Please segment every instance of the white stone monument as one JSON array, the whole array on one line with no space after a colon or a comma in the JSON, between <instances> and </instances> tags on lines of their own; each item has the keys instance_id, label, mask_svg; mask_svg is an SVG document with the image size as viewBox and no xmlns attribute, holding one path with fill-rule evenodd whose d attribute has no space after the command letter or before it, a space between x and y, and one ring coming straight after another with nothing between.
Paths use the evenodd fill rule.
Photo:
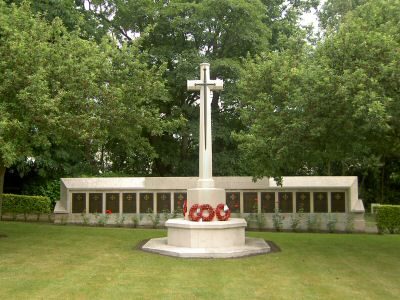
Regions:
<instances>
[{"instance_id":1,"label":"white stone monument","mask_svg":"<svg viewBox=\"0 0 400 300\"><path fill-rule=\"evenodd\" d=\"M187 189L187 212L184 219L170 219L164 224L168 229L168 237L153 239L144 245L143 249L173 256L186 257L207 257L211 258L226 257L237 257L255 254L267 253L271 250L269 246L263 239L245 238L246 220L238 218L231 218L225 221L218 221L216 216L210 221L205 222L203 216L197 221L191 221L189 217L190 208L194 205L208 204L215 209L218 204L226 204L224 188L215 188L212 173L212 147L211 124L211 103L210 91L222 90L223 86L222 80L210 80L210 65L203 62L200 66L200 80L191 80L187 81L188 90L200 91L199 168L199 177L197 183L197 188Z\"/></svg>"}]
</instances>

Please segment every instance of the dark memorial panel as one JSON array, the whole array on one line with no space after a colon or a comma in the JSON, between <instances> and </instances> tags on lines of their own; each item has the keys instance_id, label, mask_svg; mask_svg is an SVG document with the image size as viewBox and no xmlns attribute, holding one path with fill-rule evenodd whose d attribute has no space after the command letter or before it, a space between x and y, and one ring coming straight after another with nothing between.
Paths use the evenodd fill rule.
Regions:
<instances>
[{"instance_id":1,"label":"dark memorial panel","mask_svg":"<svg viewBox=\"0 0 400 300\"><path fill-rule=\"evenodd\" d=\"M232 213L240 213L240 192L226 192L226 203L227 205L230 209Z\"/></svg>"},{"instance_id":2,"label":"dark memorial panel","mask_svg":"<svg viewBox=\"0 0 400 300\"><path fill-rule=\"evenodd\" d=\"M327 192L314 192L313 196L314 204L314 212L327 213L328 211L328 205Z\"/></svg>"},{"instance_id":3,"label":"dark memorial panel","mask_svg":"<svg viewBox=\"0 0 400 300\"><path fill-rule=\"evenodd\" d=\"M86 213L86 193L72 193L72 213Z\"/></svg>"},{"instance_id":4,"label":"dark memorial panel","mask_svg":"<svg viewBox=\"0 0 400 300\"><path fill-rule=\"evenodd\" d=\"M290 192L280 192L278 193L279 207L279 211L283 213L292 213L293 211L292 193Z\"/></svg>"},{"instance_id":5,"label":"dark memorial panel","mask_svg":"<svg viewBox=\"0 0 400 300\"><path fill-rule=\"evenodd\" d=\"M136 213L136 193L124 193L123 196L123 213Z\"/></svg>"},{"instance_id":6,"label":"dark memorial panel","mask_svg":"<svg viewBox=\"0 0 400 300\"><path fill-rule=\"evenodd\" d=\"M146 213L153 212L153 193L140 193L140 213Z\"/></svg>"},{"instance_id":7,"label":"dark memorial panel","mask_svg":"<svg viewBox=\"0 0 400 300\"><path fill-rule=\"evenodd\" d=\"M103 209L103 205L102 203L103 197L102 193L90 193L89 196L89 213L102 213Z\"/></svg>"},{"instance_id":8,"label":"dark memorial panel","mask_svg":"<svg viewBox=\"0 0 400 300\"><path fill-rule=\"evenodd\" d=\"M345 212L345 193L343 192L332 192L331 195L331 212Z\"/></svg>"},{"instance_id":9,"label":"dark memorial panel","mask_svg":"<svg viewBox=\"0 0 400 300\"><path fill-rule=\"evenodd\" d=\"M257 192L244 192L243 195L243 201L244 209L244 213L257 213L258 210L257 205Z\"/></svg>"},{"instance_id":10,"label":"dark memorial panel","mask_svg":"<svg viewBox=\"0 0 400 300\"><path fill-rule=\"evenodd\" d=\"M310 193L308 192L296 192L296 212L302 211L307 213L310 212Z\"/></svg>"},{"instance_id":11,"label":"dark memorial panel","mask_svg":"<svg viewBox=\"0 0 400 300\"><path fill-rule=\"evenodd\" d=\"M119 213L119 193L107 193L106 196L106 210L110 210L113 213Z\"/></svg>"},{"instance_id":12,"label":"dark memorial panel","mask_svg":"<svg viewBox=\"0 0 400 300\"><path fill-rule=\"evenodd\" d=\"M275 193L273 192L262 192L261 195L261 211L264 213L273 213L275 210Z\"/></svg>"},{"instance_id":13,"label":"dark memorial panel","mask_svg":"<svg viewBox=\"0 0 400 300\"><path fill-rule=\"evenodd\" d=\"M185 192L178 192L174 193L174 210L178 212L182 212L183 210L184 203L187 198L187 193Z\"/></svg>"},{"instance_id":14,"label":"dark memorial panel","mask_svg":"<svg viewBox=\"0 0 400 300\"><path fill-rule=\"evenodd\" d=\"M157 211L158 213L165 212L171 212L171 197L170 193L157 193Z\"/></svg>"}]
</instances>

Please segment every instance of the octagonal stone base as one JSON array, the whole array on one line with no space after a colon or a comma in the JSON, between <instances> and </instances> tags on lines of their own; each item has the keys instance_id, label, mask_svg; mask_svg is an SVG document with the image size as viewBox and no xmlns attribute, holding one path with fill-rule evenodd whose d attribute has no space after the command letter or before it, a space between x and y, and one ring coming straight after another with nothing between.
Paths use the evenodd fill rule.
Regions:
<instances>
[{"instance_id":1,"label":"octagonal stone base","mask_svg":"<svg viewBox=\"0 0 400 300\"><path fill-rule=\"evenodd\" d=\"M245 229L247 225L246 221L244 219L232 218L227 221L195 222L181 219L171 219L166 222L165 225L168 229L168 245L180 247L199 248L212 248L238 246L243 246L245 243Z\"/></svg>"},{"instance_id":2,"label":"octagonal stone base","mask_svg":"<svg viewBox=\"0 0 400 300\"><path fill-rule=\"evenodd\" d=\"M165 225L168 229L168 238L157 238L149 240L142 248L143 250L166 255L189 258L232 258L265 253L270 252L271 248L263 239L249 238L245 238L245 227L248 225L244 219L234 218L227 221L197 222L189 221L182 219L171 219L167 221Z\"/></svg>"}]
</instances>

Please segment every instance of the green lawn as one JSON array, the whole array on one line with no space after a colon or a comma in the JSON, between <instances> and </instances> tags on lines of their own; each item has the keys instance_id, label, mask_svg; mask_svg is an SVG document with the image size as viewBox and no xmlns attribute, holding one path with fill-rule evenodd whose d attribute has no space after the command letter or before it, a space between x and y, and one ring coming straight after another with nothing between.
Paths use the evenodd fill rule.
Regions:
<instances>
[{"instance_id":1,"label":"green lawn","mask_svg":"<svg viewBox=\"0 0 400 300\"><path fill-rule=\"evenodd\" d=\"M0 222L0 234L6 234L7 238L0 238L0 299L190 299L195 298L224 299L394 299L400 297L400 235L335 234L279 233L252 232L247 234L273 241L282 248L282 252L239 259L226 260L182 259L167 257L135 250L135 245L144 239L166 235L166 231L160 230L78 227L15 222Z\"/></svg>"}]
</instances>

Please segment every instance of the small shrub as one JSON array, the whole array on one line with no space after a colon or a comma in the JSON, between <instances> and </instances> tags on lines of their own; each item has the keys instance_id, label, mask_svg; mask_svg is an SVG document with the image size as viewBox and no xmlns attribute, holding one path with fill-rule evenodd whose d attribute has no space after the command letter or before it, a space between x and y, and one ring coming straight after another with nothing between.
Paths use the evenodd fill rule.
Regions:
<instances>
[{"instance_id":1,"label":"small shrub","mask_svg":"<svg viewBox=\"0 0 400 300\"><path fill-rule=\"evenodd\" d=\"M162 211L163 217L164 222L166 222L168 219L173 218L174 214L169 212L170 211L165 209Z\"/></svg>"},{"instance_id":2,"label":"small shrub","mask_svg":"<svg viewBox=\"0 0 400 300\"><path fill-rule=\"evenodd\" d=\"M103 227L107 224L110 217L110 214L103 214L95 213L95 218L97 222L98 226L102 226Z\"/></svg>"},{"instance_id":3,"label":"small shrub","mask_svg":"<svg viewBox=\"0 0 400 300\"><path fill-rule=\"evenodd\" d=\"M376 212L376 219L378 230L381 233L387 231L392 234L394 233L398 233L400 230L400 205L381 205L375 208Z\"/></svg>"},{"instance_id":4,"label":"small shrub","mask_svg":"<svg viewBox=\"0 0 400 300\"><path fill-rule=\"evenodd\" d=\"M147 218L151 223L153 228L157 228L160 223L160 215L158 213L154 214L151 209L149 209L147 214Z\"/></svg>"},{"instance_id":5,"label":"small shrub","mask_svg":"<svg viewBox=\"0 0 400 300\"><path fill-rule=\"evenodd\" d=\"M89 215L84 212L82 212L81 215L83 225L87 226L88 224L89 226L89 219L90 221Z\"/></svg>"},{"instance_id":6,"label":"small shrub","mask_svg":"<svg viewBox=\"0 0 400 300\"><path fill-rule=\"evenodd\" d=\"M250 213L245 216L244 217L244 218L246 221L248 225L249 228L253 222L254 218L254 215L251 213Z\"/></svg>"},{"instance_id":7,"label":"small shrub","mask_svg":"<svg viewBox=\"0 0 400 300\"><path fill-rule=\"evenodd\" d=\"M337 221L337 217L336 214L328 214L327 219L327 228L330 233L331 233L335 232L336 228Z\"/></svg>"},{"instance_id":8,"label":"small shrub","mask_svg":"<svg viewBox=\"0 0 400 300\"><path fill-rule=\"evenodd\" d=\"M299 212L291 215L291 222L290 224L292 231L297 232L298 230L298 228L302 221L303 217L303 209L299 209Z\"/></svg>"},{"instance_id":9,"label":"small shrub","mask_svg":"<svg viewBox=\"0 0 400 300\"><path fill-rule=\"evenodd\" d=\"M265 227L266 223L266 221L265 217L263 213L257 213L259 214L255 214L254 216L258 229L261 230Z\"/></svg>"},{"instance_id":10,"label":"small shrub","mask_svg":"<svg viewBox=\"0 0 400 300\"><path fill-rule=\"evenodd\" d=\"M320 219L318 215L314 214L310 214L308 215L307 224L307 230L310 232L315 232L319 230L320 226Z\"/></svg>"},{"instance_id":11,"label":"small shrub","mask_svg":"<svg viewBox=\"0 0 400 300\"><path fill-rule=\"evenodd\" d=\"M274 229L278 232L282 230L283 226L283 224L284 216L282 216L279 210L280 209L275 209L274 213L272 217L273 221L273 225Z\"/></svg>"},{"instance_id":12,"label":"small shrub","mask_svg":"<svg viewBox=\"0 0 400 300\"><path fill-rule=\"evenodd\" d=\"M116 214L115 217L115 222L118 227L122 227L125 221L126 217L124 215L120 215Z\"/></svg>"},{"instance_id":13,"label":"small shrub","mask_svg":"<svg viewBox=\"0 0 400 300\"><path fill-rule=\"evenodd\" d=\"M134 229L135 228L137 227L139 223L139 219L138 216L134 215L136 216L132 216L131 219Z\"/></svg>"},{"instance_id":14,"label":"small shrub","mask_svg":"<svg viewBox=\"0 0 400 300\"><path fill-rule=\"evenodd\" d=\"M183 209L179 207L179 208L174 209L173 213L172 214L172 218L183 217Z\"/></svg>"}]
</instances>

